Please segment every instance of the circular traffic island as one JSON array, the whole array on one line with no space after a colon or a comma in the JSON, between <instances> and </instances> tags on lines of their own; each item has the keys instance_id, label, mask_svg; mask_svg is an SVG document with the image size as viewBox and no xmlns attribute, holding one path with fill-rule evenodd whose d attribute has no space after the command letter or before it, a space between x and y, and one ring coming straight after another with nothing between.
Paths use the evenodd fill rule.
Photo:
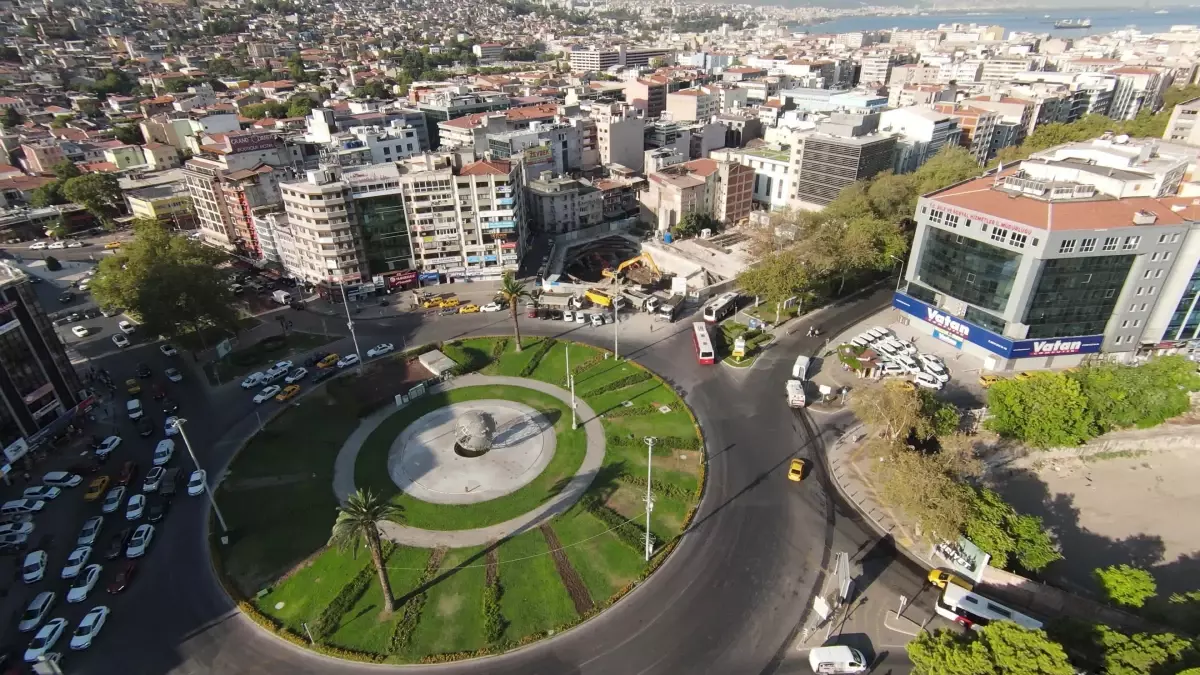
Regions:
<instances>
[{"instance_id":1,"label":"circular traffic island","mask_svg":"<svg viewBox=\"0 0 1200 675\"><path fill-rule=\"evenodd\" d=\"M317 643L311 648L336 657L388 663L430 662L496 653L565 630L614 602L663 560L691 518L703 485L702 443L692 415L671 387L635 363L614 361L596 347L529 337L517 353L510 337L470 339L441 345L442 352L473 372L442 382L428 381L420 366L402 356L374 361L362 372L337 378L305 394L275 417L237 453L216 495L235 535L228 545L212 545L217 569L230 592L247 600L239 605L260 624L298 645L309 646L306 630ZM395 603L389 612L372 557L365 551L326 547L339 504L360 489L397 508L397 522L379 521L385 570ZM648 565L643 561L646 477L646 436L657 436L653 460L651 532L656 554ZM575 379L575 407L566 384L568 360Z\"/></svg>"}]
</instances>

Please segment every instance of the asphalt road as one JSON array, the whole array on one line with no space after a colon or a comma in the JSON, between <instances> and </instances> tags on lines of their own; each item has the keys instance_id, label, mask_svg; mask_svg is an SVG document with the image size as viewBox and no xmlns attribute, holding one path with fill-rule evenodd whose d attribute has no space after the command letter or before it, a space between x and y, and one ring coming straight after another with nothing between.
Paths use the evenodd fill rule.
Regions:
<instances>
[{"instance_id":1,"label":"asphalt road","mask_svg":"<svg viewBox=\"0 0 1200 675\"><path fill-rule=\"evenodd\" d=\"M491 659L409 670L416 672L548 675L607 673L746 673L803 672L790 648L836 551L878 553L861 591L880 599L921 587L921 574L883 548L831 488L820 457L846 419L822 419L788 409L781 391L789 369L771 365L818 349L823 338L784 335L755 367L746 371L695 364L688 333L690 319L623 334L620 350L663 376L682 391L702 422L710 457L707 490L692 527L664 567L644 586L582 627L526 648ZM202 499L181 497L164 524L134 586L112 602L113 614L95 646L85 653L67 655L66 672L75 674L317 674L378 672L380 668L332 661L292 647L263 632L239 614L216 583L202 535L206 510ZM204 392L196 383L199 375L182 355L191 382L181 400L192 443L211 474L229 461L241 438L253 433L258 424L250 394L231 384ZM478 333L508 333L508 316L479 314L425 319L409 316L357 323L361 350L381 341L414 344ZM881 292L824 312L818 322L829 335L886 304L891 293ZM110 370L118 382L140 361L149 361L160 378L164 358L149 344L97 358L95 363ZM559 335L605 346L612 345L612 331L543 321L522 321L523 333ZM795 456L815 459L815 474L800 485L785 480L786 464ZM308 312L292 312L297 331L338 324ZM901 656L865 645L884 660L880 672L908 672ZM148 467L153 438L133 450ZM345 338L333 348L343 353L352 350ZM119 421L127 440L132 433L127 420ZM186 456L175 465L190 467Z\"/></svg>"}]
</instances>

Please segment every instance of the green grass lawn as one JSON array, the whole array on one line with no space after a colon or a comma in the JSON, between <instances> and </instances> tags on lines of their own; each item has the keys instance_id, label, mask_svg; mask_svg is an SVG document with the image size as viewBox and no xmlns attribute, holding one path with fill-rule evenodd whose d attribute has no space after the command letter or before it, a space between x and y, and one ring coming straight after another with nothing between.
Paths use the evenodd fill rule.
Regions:
<instances>
[{"instance_id":1,"label":"green grass lawn","mask_svg":"<svg viewBox=\"0 0 1200 675\"><path fill-rule=\"evenodd\" d=\"M485 560L482 547L451 550L444 561L434 584L427 592L427 599L418 625L405 655L411 660L416 660L425 655L466 651L483 647L485 639L482 610L482 594L486 579Z\"/></svg>"},{"instance_id":2,"label":"green grass lawn","mask_svg":"<svg viewBox=\"0 0 1200 675\"><path fill-rule=\"evenodd\" d=\"M394 414L382 423L365 441L356 463L355 477L357 487L371 489L403 507L407 524L417 527L446 530L472 529L502 522L528 512L560 491L565 481L576 473L586 452L586 431L582 428L570 430L570 409L557 398L522 387L481 386L456 389L419 400ZM408 425L426 413L451 403L481 399L503 399L526 404L540 411L549 411L551 418L555 418L556 448L554 457L540 475L524 487L508 495L478 504L442 505L425 502L403 493L392 480L386 469L388 456L393 442Z\"/></svg>"},{"instance_id":3,"label":"green grass lawn","mask_svg":"<svg viewBox=\"0 0 1200 675\"><path fill-rule=\"evenodd\" d=\"M581 508L575 508L554 521L552 526L572 565L579 573L587 587L594 602L601 604L623 587L636 579L644 568L643 554L622 542L612 533L606 532L607 526L597 518Z\"/></svg>"},{"instance_id":4,"label":"green grass lawn","mask_svg":"<svg viewBox=\"0 0 1200 675\"><path fill-rule=\"evenodd\" d=\"M503 590L501 601L502 614L508 623L504 634L507 639L517 640L525 636L570 622L577 617L572 601L563 585L548 551L544 536L537 530L531 530L505 542L497 550L500 563L499 577Z\"/></svg>"},{"instance_id":5,"label":"green grass lawn","mask_svg":"<svg viewBox=\"0 0 1200 675\"><path fill-rule=\"evenodd\" d=\"M260 611L279 620L293 632L303 634L303 622L312 623L339 592L370 560L369 554L364 550L356 557L352 554L334 549L328 549L315 558L312 564L298 571L284 583L275 586L268 594L254 601ZM282 607L275 607L282 602Z\"/></svg>"},{"instance_id":6,"label":"green grass lawn","mask_svg":"<svg viewBox=\"0 0 1200 675\"><path fill-rule=\"evenodd\" d=\"M223 359L204 364L203 369L210 385L216 385L220 383L227 383L244 375L284 359L305 356L310 351L339 339L326 335L301 332L293 332L286 335L284 347L274 350L265 350L258 347L257 343L232 352Z\"/></svg>"},{"instance_id":7,"label":"green grass lawn","mask_svg":"<svg viewBox=\"0 0 1200 675\"><path fill-rule=\"evenodd\" d=\"M523 370L533 357L542 341L548 338L522 336L522 351L518 353L515 349L515 339L509 338L505 351L501 358L483 370L482 374L513 377L520 377Z\"/></svg>"},{"instance_id":8,"label":"green grass lawn","mask_svg":"<svg viewBox=\"0 0 1200 675\"><path fill-rule=\"evenodd\" d=\"M545 355L538 366L533 372L531 378L561 386L566 375L567 354L568 346L570 350L570 362L573 368L582 364L599 352L595 348L579 343L573 343L559 342Z\"/></svg>"},{"instance_id":9,"label":"green grass lawn","mask_svg":"<svg viewBox=\"0 0 1200 675\"><path fill-rule=\"evenodd\" d=\"M393 632L400 616L398 611L381 620L381 612L383 608L383 594L374 576L364 595L342 618L337 629L329 639L329 644L366 653L387 653ZM392 587L394 597L398 600L414 589L432 552L428 549L397 547L387 561L388 577Z\"/></svg>"}]
</instances>

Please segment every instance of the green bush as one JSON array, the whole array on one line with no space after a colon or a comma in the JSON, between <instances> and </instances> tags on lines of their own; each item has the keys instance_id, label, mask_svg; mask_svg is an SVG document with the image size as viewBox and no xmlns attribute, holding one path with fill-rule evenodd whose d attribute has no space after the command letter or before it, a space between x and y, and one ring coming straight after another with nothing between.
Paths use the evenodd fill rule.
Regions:
<instances>
[{"instance_id":1,"label":"green bush","mask_svg":"<svg viewBox=\"0 0 1200 675\"><path fill-rule=\"evenodd\" d=\"M425 589L411 596L404 604L401 616L395 627L389 643L389 652L397 653L406 647L411 642L412 636L419 622L422 611L427 598ZM425 587L437 573L445 556L446 550L439 548L432 553L422 574L416 585L418 589Z\"/></svg>"},{"instance_id":2,"label":"green bush","mask_svg":"<svg viewBox=\"0 0 1200 675\"><path fill-rule=\"evenodd\" d=\"M376 575L376 570L374 564L369 562L356 576L346 583L336 596L325 608L310 628L316 641L321 641L336 631L338 623L342 616L361 598ZM383 541L381 548L382 559L386 562L395 548L395 544L389 541Z\"/></svg>"},{"instance_id":3,"label":"green bush","mask_svg":"<svg viewBox=\"0 0 1200 675\"><path fill-rule=\"evenodd\" d=\"M607 412L603 416L608 419L659 414L658 407L650 404L643 404L639 405L623 406Z\"/></svg>"},{"instance_id":4,"label":"green bush","mask_svg":"<svg viewBox=\"0 0 1200 675\"><path fill-rule=\"evenodd\" d=\"M537 347L530 359L520 372L520 377L529 377L536 369L545 355L557 344L557 340L553 338L544 338L539 342Z\"/></svg>"},{"instance_id":5,"label":"green bush","mask_svg":"<svg viewBox=\"0 0 1200 675\"><path fill-rule=\"evenodd\" d=\"M670 436L657 437L657 441L654 447L654 455L670 455L674 450L700 450L700 440L695 437L689 438ZM612 445L630 447L642 445L645 441L640 437L629 434L623 434L609 431L606 435L606 442Z\"/></svg>"},{"instance_id":6,"label":"green bush","mask_svg":"<svg viewBox=\"0 0 1200 675\"><path fill-rule=\"evenodd\" d=\"M591 390L585 392L579 395L586 398L596 396L630 386L651 379L652 375L648 372L642 371L638 372L611 382Z\"/></svg>"},{"instance_id":7,"label":"green bush","mask_svg":"<svg viewBox=\"0 0 1200 675\"><path fill-rule=\"evenodd\" d=\"M592 368L609 358L607 353L600 353L571 368L571 374L578 375ZM569 382L565 376L560 382L560 387L569 388Z\"/></svg>"},{"instance_id":8,"label":"green bush","mask_svg":"<svg viewBox=\"0 0 1200 675\"><path fill-rule=\"evenodd\" d=\"M62 264L55 256L46 256L44 260L45 266L48 271L58 271L62 270Z\"/></svg>"},{"instance_id":9,"label":"green bush","mask_svg":"<svg viewBox=\"0 0 1200 675\"><path fill-rule=\"evenodd\" d=\"M676 499L688 501L693 495L686 490L676 485L667 483L655 479L651 481L651 488L655 493ZM622 473L617 477L620 482L635 486L644 489L646 486L646 479L644 476L626 473Z\"/></svg>"},{"instance_id":10,"label":"green bush","mask_svg":"<svg viewBox=\"0 0 1200 675\"><path fill-rule=\"evenodd\" d=\"M644 550L644 532L629 520L606 505L596 495L585 495L581 502L587 511L601 520L611 529L622 542L639 551Z\"/></svg>"},{"instance_id":11,"label":"green bush","mask_svg":"<svg viewBox=\"0 0 1200 675\"><path fill-rule=\"evenodd\" d=\"M504 353L509 343L509 338L499 338L494 342L491 355L493 361L498 360Z\"/></svg>"},{"instance_id":12,"label":"green bush","mask_svg":"<svg viewBox=\"0 0 1200 675\"><path fill-rule=\"evenodd\" d=\"M506 627L506 623L501 612L500 600L503 592L500 581L498 579L491 585L485 586L482 601L482 608L486 641L490 644L494 644L500 640Z\"/></svg>"}]
</instances>

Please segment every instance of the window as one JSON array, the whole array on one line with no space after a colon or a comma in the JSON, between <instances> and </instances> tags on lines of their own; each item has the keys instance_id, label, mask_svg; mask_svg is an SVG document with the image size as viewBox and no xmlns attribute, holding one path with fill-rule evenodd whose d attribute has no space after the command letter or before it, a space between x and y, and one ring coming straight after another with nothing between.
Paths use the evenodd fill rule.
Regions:
<instances>
[{"instance_id":1,"label":"window","mask_svg":"<svg viewBox=\"0 0 1200 675\"><path fill-rule=\"evenodd\" d=\"M1102 249L1104 251L1112 251L1116 250L1118 239L1115 237L1106 237L1103 244Z\"/></svg>"},{"instance_id":2,"label":"window","mask_svg":"<svg viewBox=\"0 0 1200 675\"><path fill-rule=\"evenodd\" d=\"M1159 254L1160 253L1156 252L1152 254L1151 261L1154 262L1158 261L1159 257Z\"/></svg>"},{"instance_id":3,"label":"window","mask_svg":"<svg viewBox=\"0 0 1200 675\"><path fill-rule=\"evenodd\" d=\"M1158 239L1158 244L1163 244L1167 242L1170 235L1166 234L1162 234Z\"/></svg>"},{"instance_id":4,"label":"window","mask_svg":"<svg viewBox=\"0 0 1200 675\"><path fill-rule=\"evenodd\" d=\"M1139 246L1140 242L1140 236L1129 236L1124 239L1122 246L1122 250L1134 250Z\"/></svg>"},{"instance_id":5,"label":"window","mask_svg":"<svg viewBox=\"0 0 1200 675\"><path fill-rule=\"evenodd\" d=\"M918 274L921 284L987 310L1002 312L1008 301L1020 262L1019 254L988 243L977 241L936 228L931 230L925 244Z\"/></svg>"},{"instance_id":6,"label":"window","mask_svg":"<svg viewBox=\"0 0 1200 675\"><path fill-rule=\"evenodd\" d=\"M1096 242L1096 238L1086 238L1082 240L1080 246L1080 252L1090 252L1094 251Z\"/></svg>"},{"instance_id":7,"label":"window","mask_svg":"<svg viewBox=\"0 0 1200 675\"><path fill-rule=\"evenodd\" d=\"M1140 296L1144 294L1144 287L1138 286L1136 292L1136 296Z\"/></svg>"},{"instance_id":8,"label":"window","mask_svg":"<svg viewBox=\"0 0 1200 675\"><path fill-rule=\"evenodd\" d=\"M1136 259L1135 255L1111 255L1059 258L1048 259L1041 262L1029 304L1022 322L1029 326L1026 337L1032 339L1071 335L1088 335L1102 333L1116 306L1118 291L1125 283L1131 267Z\"/></svg>"},{"instance_id":9,"label":"window","mask_svg":"<svg viewBox=\"0 0 1200 675\"><path fill-rule=\"evenodd\" d=\"M1165 262L1169 260L1171 256L1171 252L1169 251L1166 251L1162 252L1161 260Z\"/></svg>"},{"instance_id":10,"label":"window","mask_svg":"<svg viewBox=\"0 0 1200 675\"><path fill-rule=\"evenodd\" d=\"M1013 232L1011 236L1010 243L1013 246L1017 248L1024 248L1026 244L1027 239L1027 235L1019 233Z\"/></svg>"},{"instance_id":11,"label":"window","mask_svg":"<svg viewBox=\"0 0 1200 675\"><path fill-rule=\"evenodd\" d=\"M1171 236L1170 242L1171 240L1171 243L1176 243L1178 242L1180 238L1180 233L1176 233Z\"/></svg>"},{"instance_id":12,"label":"window","mask_svg":"<svg viewBox=\"0 0 1200 675\"><path fill-rule=\"evenodd\" d=\"M1130 305L1129 312L1133 312L1137 311L1137 307L1138 307L1137 303L1134 303Z\"/></svg>"},{"instance_id":13,"label":"window","mask_svg":"<svg viewBox=\"0 0 1200 675\"><path fill-rule=\"evenodd\" d=\"M1163 274L1164 271L1161 269L1159 269L1155 271L1154 279L1155 278L1161 278Z\"/></svg>"},{"instance_id":14,"label":"window","mask_svg":"<svg viewBox=\"0 0 1200 675\"><path fill-rule=\"evenodd\" d=\"M1059 253L1062 254L1070 253L1074 252L1077 243L1075 239L1069 239L1061 241L1060 246Z\"/></svg>"},{"instance_id":15,"label":"window","mask_svg":"<svg viewBox=\"0 0 1200 675\"><path fill-rule=\"evenodd\" d=\"M1125 336L1116 336L1114 340L1114 345L1119 345L1123 343L1124 337Z\"/></svg>"},{"instance_id":16,"label":"window","mask_svg":"<svg viewBox=\"0 0 1200 675\"><path fill-rule=\"evenodd\" d=\"M1143 275L1143 279L1150 279L1152 275L1152 270L1146 270Z\"/></svg>"},{"instance_id":17,"label":"window","mask_svg":"<svg viewBox=\"0 0 1200 675\"><path fill-rule=\"evenodd\" d=\"M1140 327L1141 320L1139 319L1133 321L1133 327L1136 327L1134 328Z\"/></svg>"},{"instance_id":18,"label":"window","mask_svg":"<svg viewBox=\"0 0 1200 675\"><path fill-rule=\"evenodd\" d=\"M990 238L994 241L1001 243L1005 243L1009 232L1010 231L997 228L992 231Z\"/></svg>"},{"instance_id":19,"label":"window","mask_svg":"<svg viewBox=\"0 0 1200 675\"><path fill-rule=\"evenodd\" d=\"M1123 322L1122 320L1121 327L1124 328L1128 328L1130 323L1128 320L1124 320Z\"/></svg>"},{"instance_id":20,"label":"window","mask_svg":"<svg viewBox=\"0 0 1200 675\"><path fill-rule=\"evenodd\" d=\"M944 211L934 209L929 214L930 222L934 224L939 224L943 223Z\"/></svg>"},{"instance_id":21,"label":"window","mask_svg":"<svg viewBox=\"0 0 1200 675\"><path fill-rule=\"evenodd\" d=\"M1157 286L1150 286L1148 290L1148 295L1155 295Z\"/></svg>"},{"instance_id":22,"label":"window","mask_svg":"<svg viewBox=\"0 0 1200 675\"><path fill-rule=\"evenodd\" d=\"M966 276L966 282L970 284L973 284L976 278L976 275L972 273L967 273Z\"/></svg>"}]
</instances>

